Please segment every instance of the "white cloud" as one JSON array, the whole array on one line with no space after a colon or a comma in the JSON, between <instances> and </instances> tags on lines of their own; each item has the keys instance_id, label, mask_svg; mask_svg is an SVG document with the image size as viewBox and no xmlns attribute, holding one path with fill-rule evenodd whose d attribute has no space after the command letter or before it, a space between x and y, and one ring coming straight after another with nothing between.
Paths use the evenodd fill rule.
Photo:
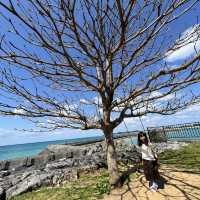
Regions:
<instances>
[{"instance_id":1,"label":"white cloud","mask_svg":"<svg viewBox=\"0 0 200 200\"><path fill-rule=\"evenodd\" d=\"M69 105L68 104L65 104L61 105L61 107L63 109L53 111L52 109L52 113L53 112L56 114L62 114L63 116L67 116L74 113L72 112L76 110L77 110L78 106L77 104L73 104Z\"/></svg>"},{"instance_id":2,"label":"white cloud","mask_svg":"<svg viewBox=\"0 0 200 200\"><path fill-rule=\"evenodd\" d=\"M175 94L171 94L167 95L157 100L158 101L168 101L174 98L175 96ZM154 93L153 91L149 97L150 98L159 97L163 95L164 94L158 91L155 91Z\"/></svg>"},{"instance_id":3,"label":"white cloud","mask_svg":"<svg viewBox=\"0 0 200 200\"><path fill-rule=\"evenodd\" d=\"M98 105L102 105L102 101L100 97L96 96L93 100L94 103Z\"/></svg>"},{"instance_id":4,"label":"white cloud","mask_svg":"<svg viewBox=\"0 0 200 200\"><path fill-rule=\"evenodd\" d=\"M115 132L120 132L127 131L126 128L127 127L129 132L130 131L139 130L143 130L143 125L145 128L150 127L155 127L169 125L185 123L196 122L200 121L200 104L196 104L189 107L188 108L176 113L177 114L165 116L155 114L151 114L144 116L141 117L142 125L141 123L139 119L140 118L128 118L124 120L126 127L125 126L123 122L118 128L116 128Z\"/></svg>"},{"instance_id":5,"label":"white cloud","mask_svg":"<svg viewBox=\"0 0 200 200\"><path fill-rule=\"evenodd\" d=\"M84 99L80 99L80 103L84 104L88 105L86 104L91 104L88 100Z\"/></svg>"},{"instance_id":6,"label":"white cloud","mask_svg":"<svg viewBox=\"0 0 200 200\"><path fill-rule=\"evenodd\" d=\"M28 113L23 109L21 108L16 108L16 110L15 108L13 112L16 114L19 114L24 115Z\"/></svg>"},{"instance_id":7,"label":"white cloud","mask_svg":"<svg viewBox=\"0 0 200 200\"><path fill-rule=\"evenodd\" d=\"M189 113L200 114L200 104L194 104L196 105L192 105L185 109L177 113L177 115L180 115Z\"/></svg>"},{"instance_id":8,"label":"white cloud","mask_svg":"<svg viewBox=\"0 0 200 200\"><path fill-rule=\"evenodd\" d=\"M132 124L137 122L137 119L135 118L128 118L124 119L124 122L128 125Z\"/></svg>"},{"instance_id":9,"label":"white cloud","mask_svg":"<svg viewBox=\"0 0 200 200\"><path fill-rule=\"evenodd\" d=\"M173 62L183 60L195 55L198 51L199 54L200 48L200 24L197 24L187 29L183 32L181 36L176 42L175 48L177 48L177 50L172 50L168 52L167 52L166 56L167 56L165 60L168 62L172 63Z\"/></svg>"},{"instance_id":10,"label":"white cloud","mask_svg":"<svg viewBox=\"0 0 200 200\"><path fill-rule=\"evenodd\" d=\"M101 107L102 103L101 98L97 96L96 97L89 99L80 99L80 103L82 104L89 105L93 105L91 104L96 105L100 105Z\"/></svg>"}]
</instances>

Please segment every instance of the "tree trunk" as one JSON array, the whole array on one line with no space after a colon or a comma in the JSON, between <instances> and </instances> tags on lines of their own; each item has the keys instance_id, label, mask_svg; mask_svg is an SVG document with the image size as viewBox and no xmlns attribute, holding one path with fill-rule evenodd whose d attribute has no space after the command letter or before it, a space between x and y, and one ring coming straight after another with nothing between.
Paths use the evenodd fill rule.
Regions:
<instances>
[{"instance_id":1,"label":"tree trunk","mask_svg":"<svg viewBox=\"0 0 200 200\"><path fill-rule=\"evenodd\" d=\"M115 149L114 142L112 138L112 133L110 133L106 135L107 151L107 161L109 176L109 181L111 185L111 186L116 187L118 187L120 184L120 178L117 162L117 155Z\"/></svg>"}]
</instances>

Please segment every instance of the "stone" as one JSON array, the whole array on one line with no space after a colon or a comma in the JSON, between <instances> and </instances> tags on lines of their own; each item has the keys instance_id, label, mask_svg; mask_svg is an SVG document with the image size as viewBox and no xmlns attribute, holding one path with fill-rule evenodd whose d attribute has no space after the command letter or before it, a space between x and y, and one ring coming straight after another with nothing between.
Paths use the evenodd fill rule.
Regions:
<instances>
[{"instance_id":1,"label":"stone","mask_svg":"<svg viewBox=\"0 0 200 200\"><path fill-rule=\"evenodd\" d=\"M51 170L56 169L60 169L68 167L72 167L73 165L73 160L71 159L67 159L69 160L65 160L56 162L48 163L45 168L46 169Z\"/></svg>"},{"instance_id":2,"label":"stone","mask_svg":"<svg viewBox=\"0 0 200 200\"><path fill-rule=\"evenodd\" d=\"M10 162L8 161L0 161L0 171L3 170L8 170L9 168Z\"/></svg>"},{"instance_id":3,"label":"stone","mask_svg":"<svg viewBox=\"0 0 200 200\"><path fill-rule=\"evenodd\" d=\"M33 173L32 175L26 178L17 184L13 186L6 191L6 198L9 199L11 199L10 198L23 193L37 188L43 186L41 185L46 185L50 184L51 180L51 179L53 175L52 173L41 174Z\"/></svg>"},{"instance_id":4,"label":"stone","mask_svg":"<svg viewBox=\"0 0 200 200\"><path fill-rule=\"evenodd\" d=\"M10 171L0 171L0 178L2 178L6 176L10 175Z\"/></svg>"},{"instance_id":5,"label":"stone","mask_svg":"<svg viewBox=\"0 0 200 200\"><path fill-rule=\"evenodd\" d=\"M47 163L48 163L55 160L55 155L51 154L47 155L44 155L46 156L40 155L41 156L36 156L34 160L34 168L37 169L44 169Z\"/></svg>"},{"instance_id":6,"label":"stone","mask_svg":"<svg viewBox=\"0 0 200 200\"><path fill-rule=\"evenodd\" d=\"M5 200L6 198L5 194L5 190L1 187L0 188L0 200Z\"/></svg>"},{"instance_id":7,"label":"stone","mask_svg":"<svg viewBox=\"0 0 200 200\"><path fill-rule=\"evenodd\" d=\"M35 159L31 157L27 157L26 160L26 167L32 167L30 166L34 165L34 163Z\"/></svg>"},{"instance_id":8,"label":"stone","mask_svg":"<svg viewBox=\"0 0 200 200\"><path fill-rule=\"evenodd\" d=\"M70 168L72 169L57 170L52 179L52 185L57 185L57 186L62 184L66 182L67 181L73 181L78 179L78 173L77 169L74 169Z\"/></svg>"},{"instance_id":9,"label":"stone","mask_svg":"<svg viewBox=\"0 0 200 200\"><path fill-rule=\"evenodd\" d=\"M170 141L168 142L155 143L153 144L154 152L155 150L158 154L162 152L163 152L168 149L176 150L182 148L180 147L184 146L188 145L188 143L182 142L173 141Z\"/></svg>"},{"instance_id":10,"label":"stone","mask_svg":"<svg viewBox=\"0 0 200 200\"><path fill-rule=\"evenodd\" d=\"M12 182L11 184L10 180L6 179L1 179L0 182L0 187L4 189L5 191L11 187L12 186Z\"/></svg>"},{"instance_id":11,"label":"stone","mask_svg":"<svg viewBox=\"0 0 200 200\"><path fill-rule=\"evenodd\" d=\"M42 186L48 186L59 185L67 181L77 180L78 178L78 173L77 169L68 168L63 170L61 169L49 171L34 170L34 171L24 173L21 175L19 174L14 177L13 175L12 183L11 187L6 190L6 199L9 199L17 195L24 193L24 192L31 191Z\"/></svg>"}]
</instances>

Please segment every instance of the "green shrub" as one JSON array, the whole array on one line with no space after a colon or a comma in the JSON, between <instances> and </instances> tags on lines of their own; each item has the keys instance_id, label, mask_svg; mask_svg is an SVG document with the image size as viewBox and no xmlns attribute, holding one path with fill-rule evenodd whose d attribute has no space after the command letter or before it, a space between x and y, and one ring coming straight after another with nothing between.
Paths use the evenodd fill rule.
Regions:
<instances>
[{"instance_id":1,"label":"green shrub","mask_svg":"<svg viewBox=\"0 0 200 200\"><path fill-rule=\"evenodd\" d=\"M163 129L159 130L154 129L148 132L150 141L153 142L157 143L162 142L166 142L167 140L167 138L163 130L161 130Z\"/></svg>"},{"instance_id":2,"label":"green shrub","mask_svg":"<svg viewBox=\"0 0 200 200\"><path fill-rule=\"evenodd\" d=\"M103 194L111 192L110 191L110 185L108 180L105 179L101 179L97 182L96 187L97 193L101 195Z\"/></svg>"}]
</instances>

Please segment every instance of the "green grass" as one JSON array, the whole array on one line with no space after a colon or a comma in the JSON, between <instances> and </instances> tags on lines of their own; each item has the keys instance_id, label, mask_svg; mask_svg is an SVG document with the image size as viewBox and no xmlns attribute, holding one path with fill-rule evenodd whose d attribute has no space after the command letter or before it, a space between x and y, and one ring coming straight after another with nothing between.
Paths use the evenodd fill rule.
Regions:
<instances>
[{"instance_id":1,"label":"green grass","mask_svg":"<svg viewBox=\"0 0 200 200\"><path fill-rule=\"evenodd\" d=\"M187 170L194 172L200 172L200 142L198 143L192 143L187 146L185 146L182 148L178 150L168 150L164 152L159 155L159 159L161 164L171 165L177 168L179 168Z\"/></svg>"},{"instance_id":2,"label":"green grass","mask_svg":"<svg viewBox=\"0 0 200 200\"><path fill-rule=\"evenodd\" d=\"M64 184L62 187L45 188L41 188L38 190L26 193L15 197L11 199L13 200L93 200L100 199L104 193L108 193L110 191L109 182L109 177L107 171L108 170L103 169L96 172L98 173L92 174L87 174L82 176L76 181Z\"/></svg>"}]
</instances>

